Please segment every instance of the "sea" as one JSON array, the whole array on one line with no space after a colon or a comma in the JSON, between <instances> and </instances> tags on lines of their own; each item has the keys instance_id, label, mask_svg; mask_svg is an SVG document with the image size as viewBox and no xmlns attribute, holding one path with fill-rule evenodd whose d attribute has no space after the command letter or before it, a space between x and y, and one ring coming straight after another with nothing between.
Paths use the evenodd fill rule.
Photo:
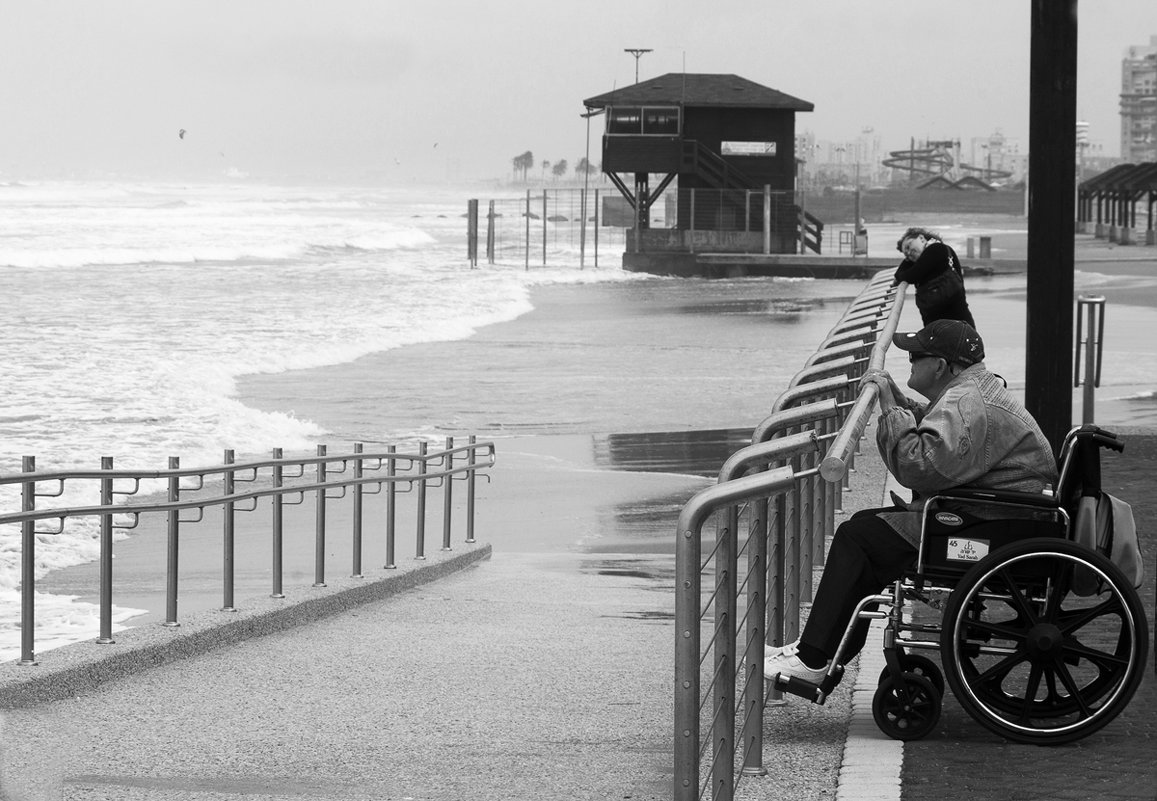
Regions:
<instances>
[{"instance_id":1,"label":"sea","mask_svg":"<svg viewBox=\"0 0 1157 801\"><path fill-rule=\"evenodd\" d=\"M102 181L0 183L0 274L4 312L0 319L0 475L18 474L23 456L34 456L38 470L96 469L105 455L119 468L163 469L169 456L180 456L182 467L219 463L226 448L240 459L267 455L273 447L306 452L335 434L321 422L297 413L291 396L278 408L248 406L237 393L241 379L348 364L373 353L430 343L466 340L485 327L516 319L532 310L536 288L623 285L622 299L694 293L695 282L622 272L612 236L605 236L596 267L590 239L574 235L574 217L534 225L570 226L569 234L551 237L545 266L537 250L504 249L496 265L467 259L465 214L469 198L505 197L515 210L521 191L483 188L284 186L246 182L203 184ZM765 340L779 353L809 352L864 282L799 279L742 279L729 282L738 297L769 296L775 303L727 307L766 317ZM1101 393L1113 424L1157 427L1153 388L1157 365L1150 338L1123 336L1107 353ZM1008 376L1023 376L1022 274L971 280L970 299L990 320L989 352ZM38 594L37 652L94 635L98 630L98 608L75 597ZM0 527L0 661L19 656L20 529L6 524ZM98 558L95 521L70 522L60 534L38 536L36 575ZM523 391L490 399L499 421L487 434L557 433L561 407L542 413L542 397ZM998 243L1024 236L1023 218L948 223L941 232L962 253L969 237L989 235ZM357 435L383 442L441 438L438 420L392 417ZM870 255L895 255L894 243L906 222L872 225ZM1137 306L1120 317L1131 331L1157 331L1157 310ZM1077 285L1093 288L1131 279L1082 270ZM0 512L19 511L19 496L12 487L0 487ZM570 416L576 426L631 426L628 416L608 421ZM67 485L58 505L96 503ZM141 610L116 608L115 626L126 626ZM782 365L783 385L795 368Z\"/></svg>"}]
</instances>

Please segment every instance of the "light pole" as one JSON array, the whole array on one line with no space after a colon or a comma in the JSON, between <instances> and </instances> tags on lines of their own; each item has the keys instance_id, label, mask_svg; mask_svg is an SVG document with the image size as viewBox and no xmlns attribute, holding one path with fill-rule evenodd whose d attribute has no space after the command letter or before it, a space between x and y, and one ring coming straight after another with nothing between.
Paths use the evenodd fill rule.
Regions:
<instances>
[{"instance_id":1,"label":"light pole","mask_svg":"<svg viewBox=\"0 0 1157 801\"><path fill-rule=\"evenodd\" d=\"M652 49L644 48L626 48L624 51L634 56L636 61L635 74L635 83L638 84L639 72L639 60L642 55L646 53L652 52Z\"/></svg>"},{"instance_id":2,"label":"light pole","mask_svg":"<svg viewBox=\"0 0 1157 801\"><path fill-rule=\"evenodd\" d=\"M589 156L590 124L591 117L603 114L605 109L588 110L580 116L586 119L586 150L584 168L584 182L581 200L581 207L582 223L580 227L580 269L585 268L585 249L587 218L588 187L590 167ZM596 262L597 260L597 249L596 251Z\"/></svg>"}]
</instances>

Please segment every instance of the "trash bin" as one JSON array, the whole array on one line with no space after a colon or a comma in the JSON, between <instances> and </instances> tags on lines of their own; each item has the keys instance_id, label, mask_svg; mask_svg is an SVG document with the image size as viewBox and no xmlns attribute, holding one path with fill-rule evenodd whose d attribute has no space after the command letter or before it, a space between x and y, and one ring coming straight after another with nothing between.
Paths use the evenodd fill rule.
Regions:
<instances>
[{"instance_id":1,"label":"trash bin","mask_svg":"<svg viewBox=\"0 0 1157 801\"><path fill-rule=\"evenodd\" d=\"M979 239L979 257L983 259L987 259L991 258L991 236L981 236Z\"/></svg>"}]
</instances>

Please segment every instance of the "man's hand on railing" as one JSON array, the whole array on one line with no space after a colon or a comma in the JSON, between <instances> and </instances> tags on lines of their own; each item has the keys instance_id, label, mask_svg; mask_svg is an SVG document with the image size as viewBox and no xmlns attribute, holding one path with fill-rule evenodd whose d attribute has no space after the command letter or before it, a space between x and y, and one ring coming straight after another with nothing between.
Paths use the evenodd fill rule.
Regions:
<instances>
[{"instance_id":1,"label":"man's hand on railing","mask_svg":"<svg viewBox=\"0 0 1157 801\"><path fill-rule=\"evenodd\" d=\"M862 392L870 385L874 385L877 390L877 396L882 414L897 405L896 396L905 397L886 370L875 368L869 368L862 377L860 381L860 391Z\"/></svg>"}]
</instances>

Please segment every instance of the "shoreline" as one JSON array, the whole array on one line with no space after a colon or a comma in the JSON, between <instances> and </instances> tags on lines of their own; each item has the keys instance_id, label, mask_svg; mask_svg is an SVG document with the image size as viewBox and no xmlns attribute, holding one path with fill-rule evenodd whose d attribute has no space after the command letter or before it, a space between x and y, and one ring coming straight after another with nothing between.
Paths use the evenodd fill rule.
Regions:
<instances>
[{"instance_id":1,"label":"shoreline","mask_svg":"<svg viewBox=\"0 0 1157 801\"><path fill-rule=\"evenodd\" d=\"M532 289L533 309L513 320L486 326L465 340L419 344L373 354L342 365L247 377L238 382L237 400L264 411L285 411L285 406L341 435L372 441L381 416L394 416L402 429L426 420L459 420L468 431L498 444L493 483L479 482L479 519L505 535L493 539L496 551L558 551L557 540L539 541L535 529L550 524L498 490L507 473L531 488L538 471L607 471L589 497L607 496L624 508L591 510L566 502L566 514L576 532L565 547L590 540L592 531L611 523L604 538L626 552L645 551L656 532L625 530L614 521L637 520L663 513L673 521L690 490L743 443L733 438L696 455L694 443L678 442L679 433L749 428L759 422L774 396L811 352L863 282L825 282L830 298L801 316L785 301L782 312L770 296L793 285L762 279L706 281L658 279L638 282L585 285L543 285ZM116 544L114 599L118 607L149 610L125 622L131 627L160 619L164 609L164 520L143 518L140 530ZM221 606L220 509L205 522L182 531L180 611L202 611ZM269 594L271 553L265 518L258 512L237 515L236 598ZM309 498L285 533L285 582L311 583L315 542ZM483 387L473 404L483 410L501 405L489 397L537 391L544 399L539 420L469 413L460 406L459 385ZM349 573L352 512L336 502L328 507L327 568ZM41 591L96 599L96 562L52 571L37 583ZM798 316L813 332L799 352L770 354L764 338L767 315ZM1119 274L1141 274L1138 262L1094 262L1091 258L1120 250L1095 240L1083 243L1077 265L1106 265ZM464 375L443 393L408 389L434 364ZM692 387L700 370L711 370L711 401L655 392L657 388ZM428 509L427 544L440 547L440 504L435 496ZM384 562L382 537L366 534L365 568ZM1157 307L1157 288L1150 293L1123 289L1118 293L1135 305ZM623 385L624 392L575 394L573 386L602 384ZM612 462L629 442L636 466L618 467ZM702 328L689 336L678 332L689 312ZM619 475L624 471L666 475L666 482ZM632 380L650 407L634 409ZM902 326L916 323L914 304L908 302ZM489 364L509 364L508 375L494 375ZM630 486L641 498L620 494L618 487ZM1001 294L1001 300L1016 302L1024 293ZM985 305L985 292L977 285L976 305ZM1157 427L1133 426L1129 430L1148 434ZM412 547L400 526L398 543Z\"/></svg>"}]
</instances>

